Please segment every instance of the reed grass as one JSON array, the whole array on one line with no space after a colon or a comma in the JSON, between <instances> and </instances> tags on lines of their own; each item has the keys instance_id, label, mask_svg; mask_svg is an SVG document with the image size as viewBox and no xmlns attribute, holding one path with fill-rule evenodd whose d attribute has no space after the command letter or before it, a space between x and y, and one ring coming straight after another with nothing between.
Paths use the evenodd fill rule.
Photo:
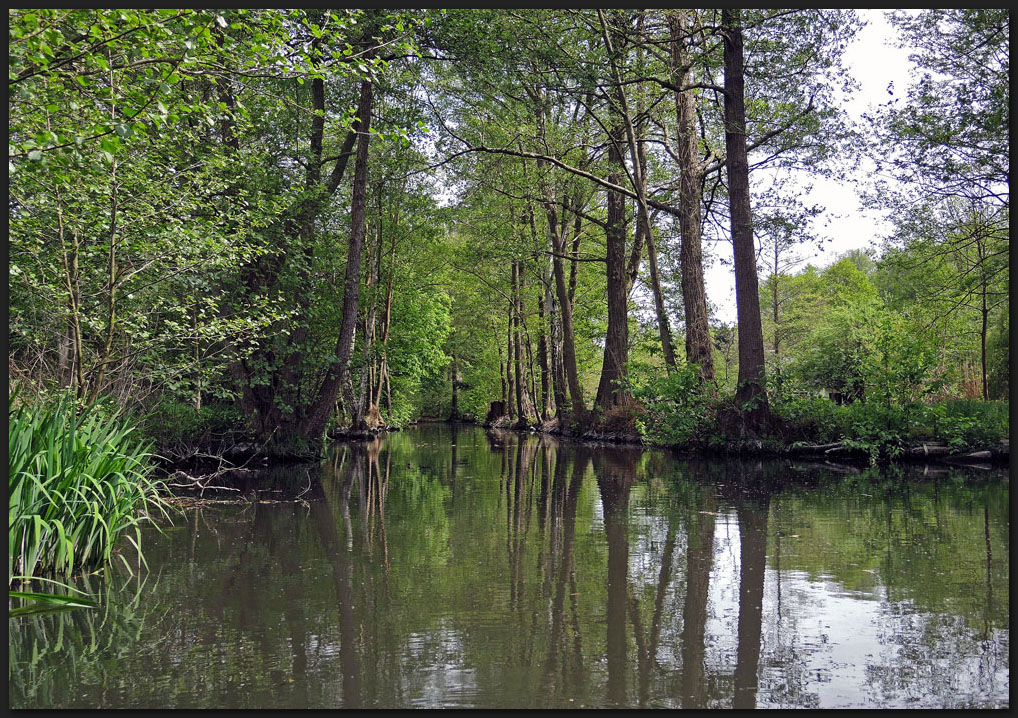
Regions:
<instances>
[{"instance_id":1,"label":"reed grass","mask_svg":"<svg viewBox=\"0 0 1018 718\"><path fill-rule=\"evenodd\" d=\"M134 426L118 414L93 407L78 412L72 400L64 398L50 402L27 403L9 393L9 586L18 578L49 572L63 575L112 561L117 544L123 537L135 546L141 561L141 526L155 510L167 514L158 492L159 482L152 479L151 445L136 436Z\"/></svg>"}]
</instances>

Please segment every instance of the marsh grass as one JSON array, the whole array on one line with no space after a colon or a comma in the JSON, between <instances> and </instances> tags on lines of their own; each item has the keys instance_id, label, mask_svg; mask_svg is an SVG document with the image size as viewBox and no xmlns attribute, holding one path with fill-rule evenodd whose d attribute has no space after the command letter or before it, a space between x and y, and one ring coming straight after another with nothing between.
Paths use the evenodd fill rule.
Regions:
<instances>
[{"instance_id":1,"label":"marsh grass","mask_svg":"<svg viewBox=\"0 0 1018 718\"><path fill-rule=\"evenodd\" d=\"M133 544L141 558L141 527L153 511L167 512L158 494L159 482L152 479L151 445L137 437L134 427L120 416L94 407L78 412L68 398L32 405L9 393L9 588L16 578L31 577L50 572L66 576L75 571L111 562L117 542L123 537Z\"/></svg>"}]
</instances>

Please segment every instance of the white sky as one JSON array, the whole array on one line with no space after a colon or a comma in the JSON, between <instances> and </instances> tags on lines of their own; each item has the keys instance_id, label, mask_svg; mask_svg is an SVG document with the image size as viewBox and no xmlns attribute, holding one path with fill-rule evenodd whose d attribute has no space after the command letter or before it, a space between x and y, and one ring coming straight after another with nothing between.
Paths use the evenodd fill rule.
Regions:
<instances>
[{"instance_id":1,"label":"white sky","mask_svg":"<svg viewBox=\"0 0 1018 718\"><path fill-rule=\"evenodd\" d=\"M845 105L852 120L859 120L866 110L889 99L888 86L893 81L896 96L902 95L909 84L909 72L912 65L908 58L908 50L895 47L897 33L885 18L885 10L857 10L859 17L867 22L845 53L845 63L861 86ZM807 177L804 181L813 183L813 191L807 195L806 204L821 204L828 208L816 225L819 234L827 238L822 252L813 244L804 244L800 255L804 260L800 268L810 264L820 267L826 266L845 251L874 247L890 228L878 213L862 210L854 187L820 178ZM714 255L712 265L705 269L706 293L714 308L713 318L729 324L735 323L736 317L731 243L725 242L704 250ZM721 264L717 258L722 257L729 263Z\"/></svg>"}]
</instances>

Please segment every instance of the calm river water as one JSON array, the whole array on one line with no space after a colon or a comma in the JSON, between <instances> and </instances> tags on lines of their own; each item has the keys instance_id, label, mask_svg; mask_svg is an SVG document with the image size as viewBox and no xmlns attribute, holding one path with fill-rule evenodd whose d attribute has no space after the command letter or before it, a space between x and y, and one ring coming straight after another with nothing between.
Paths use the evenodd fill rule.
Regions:
<instances>
[{"instance_id":1,"label":"calm river water","mask_svg":"<svg viewBox=\"0 0 1018 718\"><path fill-rule=\"evenodd\" d=\"M251 491L243 501L183 509L162 532L146 531L143 546L149 568L79 581L103 606L9 620L9 703L11 708L652 707L1007 707L1009 699L1009 490L1006 470L891 469L856 472L789 462L686 461L659 451L584 446L539 436L430 424L361 444L338 445L320 472L294 467L269 478L280 491Z\"/></svg>"}]
</instances>

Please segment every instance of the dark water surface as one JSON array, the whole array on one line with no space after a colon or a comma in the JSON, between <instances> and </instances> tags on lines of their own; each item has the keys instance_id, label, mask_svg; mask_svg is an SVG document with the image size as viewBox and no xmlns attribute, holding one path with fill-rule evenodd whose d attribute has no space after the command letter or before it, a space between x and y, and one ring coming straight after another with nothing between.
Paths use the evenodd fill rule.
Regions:
<instances>
[{"instance_id":1,"label":"dark water surface","mask_svg":"<svg viewBox=\"0 0 1018 718\"><path fill-rule=\"evenodd\" d=\"M147 532L143 544L149 567L132 577L122 568L80 583L104 602L101 608L9 620L9 707L166 708L499 707L1007 707L1009 699L1009 490L1006 470L899 469L856 473L785 462L684 461L663 452L589 447L536 436L433 425L336 448L316 481L306 466L277 476L282 493L260 492L256 500L185 509L163 533Z\"/></svg>"}]
</instances>

